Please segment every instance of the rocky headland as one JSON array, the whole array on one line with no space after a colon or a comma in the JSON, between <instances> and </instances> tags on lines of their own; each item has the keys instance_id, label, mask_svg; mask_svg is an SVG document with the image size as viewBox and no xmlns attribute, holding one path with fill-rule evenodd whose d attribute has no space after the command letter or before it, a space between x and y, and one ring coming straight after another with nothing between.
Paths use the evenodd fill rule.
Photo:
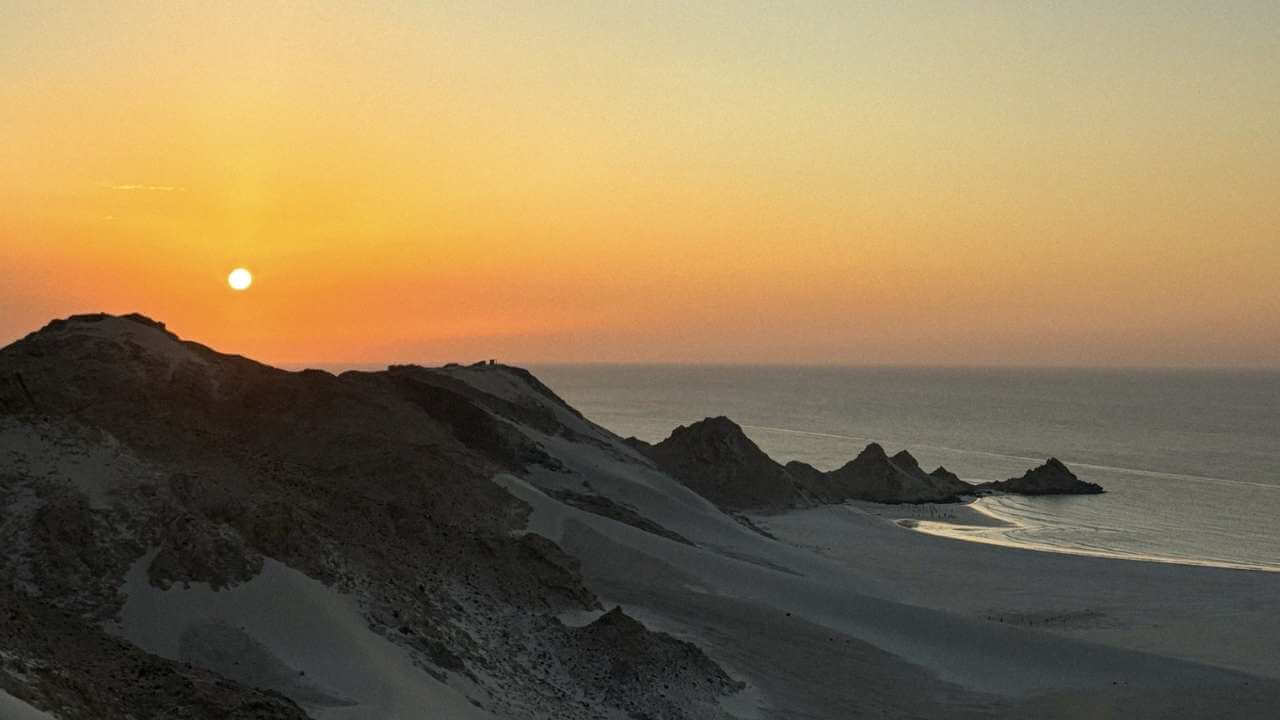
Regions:
<instances>
[{"instance_id":1,"label":"rocky headland","mask_svg":"<svg viewBox=\"0 0 1280 720\"><path fill-rule=\"evenodd\" d=\"M1099 484L1082 481L1057 458L1050 458L1046 463L1030 470L1020 477L1007 480L984 483L977 486L979 488L1014 494L1031 495L1090 494L1100 494L1105 491Z\"/></svg>"},{"instance_id":2,"label":"rocky headland","mask_svg":"<svg viewBox=\"0 0 1280 720\"><path fill-rule=\"evenodd\" d=\"M667 439L653 445L632 437L625 441L662 470L727 512L769 512L856 500L890 504L957 503L973 498L980 490L1022 494L1101 492L1100 486L1080 482L1056 458L1016 480L978 484L967 483L941 465L928 473L906 449L890 456L880 444L872 442L852 460L838 468L826 472L798 460L782 465L773 460L729 418L720 416L677 427Z\"/></svg>"}]
</instances>

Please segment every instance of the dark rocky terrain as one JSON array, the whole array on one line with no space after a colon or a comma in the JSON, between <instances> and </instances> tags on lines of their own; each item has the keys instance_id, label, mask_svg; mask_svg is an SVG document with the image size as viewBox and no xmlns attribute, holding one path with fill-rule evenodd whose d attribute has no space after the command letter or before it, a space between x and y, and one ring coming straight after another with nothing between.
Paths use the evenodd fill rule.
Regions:
<instances>
[{"instance_id":1,"label":"dark rocky terrain","mask_svg":"<svg viewBox=\"0 0 1280 720\"><path fill-rule=\"evenodd\" d=\"M721 508L728 510L779 510L803 504L807 497L803 487L783 466L774 461L743 433L741 427L726 417L715 417L675 428L667 439L653 445L629 437L627 442L653 461L657 466Z\"/></svg>"},{"instance_id":2,"label":"dark rocky terrain","mask_svg":"<svg viewBox=\"0 0 1280 720\"><path fill-rule=\"evenodd\" d=\"M1007 480L981 484L977 487L1004 492L1027 495L1080 494L1098 494L1104 492L1103 488L1098 484L1082 481L1060 461L1056 458L1050 458L1046 463L1028 471L1020 477Z\"/></svg>"},{"instance_id":3,"label":"dark rocky terrain","mask_svg":"<svg viewBox=\"0 0 1280 720\"><path fill-rule=\"evenodd\" d=\"M942 467L926 474L912 455L904 449L890 458L879 444L871 443L853 460L835 470L824 473L802 463L794 462L787 464L788 471L803 478L812 492L826 502L841 502L852 499L891 503L958 502L961 496L974 493L973 487Z\"/></svg>"},{"instance_id":4,"label":"dark rocky terrain","mask_svg":"<svg viewBox=\"0 0 1280 720\"><path fill-rule=\"evenodd\" d=\"M715 417L676 428L668 438L654 445L631 437L625 441L667 473L726 511L776 512L787 509L857 500L894 504L905 503L954 503L975 495L979 488L1015 493L1042 494L1054 488L1068 488L1057 492L1087 492L1085 483L1070 484L1074 477L1055 459L1020 480L979 485L968 484L942 466L927 473L906 449L890 457L878 443L870 443L855 459L832 471L823 471L800 461L779 465L746 436L741 427L726 417Z\"/></svg>"},{"instance_id":5,"label":"dark rocky terrain","mask_svg":"<svg viewBox=\"0 0 1280 720\"><path fill-rule=\"evenodd\" d=\"M501 366L439 370L400 365L383 372L285 372L182 340L145 316L85 315L55 322L0 351L0 540L9 551L0 559L0 601L4 614L0 688L67 718L154 717L160 708L186 708L167 717L303 718L294 700L200 668L155 657L106 632L124 607L123 577L139 561L156 590L174 587L234 588L257 577L269 557L358 600L373 632L402 647L432 676L467 688L472 704L504 717L593 717L612 710L624 714L654 692L659 676L632 673L627 685L554 659L585 642L592 653L643 667L665 663L664 637L634 623L625 634L589 633L559 623L558 612L601 610L595 594L583 584L576 562L546 537L521 532L529 508L490 480L496 473L562 470L532 436L555 436L587 443L593 427L525 371ZM668 667L660 677L664 686L704 689L671 696L659 718L720 717L716 695L733 687L710 659ZM648 522L630 510L631 523Z\"/></svg>"}]
</instances>

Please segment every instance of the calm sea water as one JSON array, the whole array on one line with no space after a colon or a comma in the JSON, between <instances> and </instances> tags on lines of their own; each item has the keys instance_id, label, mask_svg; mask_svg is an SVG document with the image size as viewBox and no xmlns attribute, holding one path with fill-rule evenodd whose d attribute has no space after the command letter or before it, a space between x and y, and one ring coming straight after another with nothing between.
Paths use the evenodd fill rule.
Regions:
<instances>
[{"instance_id":1,"label":"calm sea water","mask_svg":"<svg viewBox=\"0 0 1280 720\"><path fill-rule=\"evenodd\" d=\"M980 500L981 509L1018 524L1018 529L1002 533L1000 541L1040 548L1280 570L1280 373L1209 371L717 367L705 366L547 366L534 369L544 381L590 418L620 435L660 441L677 425L724 414L738 422L763 449L781 463L796 458L826 470L842 465L873 439L892 452L906 447L930 469L940 463L970 481L1012 478L1052 455L1064 460L1081 478L1102 484L1109 492L1101 496L1033 498L1003 497Z\"/></svg>"}]
</instances>

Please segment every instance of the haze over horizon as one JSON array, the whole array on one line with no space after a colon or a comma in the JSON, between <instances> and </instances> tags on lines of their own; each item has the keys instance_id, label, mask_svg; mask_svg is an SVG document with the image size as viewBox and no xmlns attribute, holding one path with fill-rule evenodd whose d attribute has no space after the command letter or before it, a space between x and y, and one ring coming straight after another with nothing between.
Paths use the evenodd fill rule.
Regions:
<instances>
[{"instance_id":1,"label":"haze over horizon","mask_svg":"<svg viewBox=\"0 0 1280 720\"><path fill-rule=\"evenodd\" d=\"M921 3L883 5L627 4L584 3L351 7L334 2L265 8L256 3L63 5L0 0L0 191L8 201L0 212L0 346L73 312L144 312L185 338L283 367L498 358L509 363L652 362L969 366L1280 367L1280 34L1280 4L1124 3L1024 7ZM253 287L234 293L226 275L240 265L254 273Z\"/></svg>"}]
</instances>

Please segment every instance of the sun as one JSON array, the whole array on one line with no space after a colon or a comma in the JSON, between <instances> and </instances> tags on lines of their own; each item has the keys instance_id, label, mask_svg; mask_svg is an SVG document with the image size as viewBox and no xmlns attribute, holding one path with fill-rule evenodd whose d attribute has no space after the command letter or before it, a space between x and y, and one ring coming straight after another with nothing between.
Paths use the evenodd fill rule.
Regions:
<instances>
[{"instance_id":1,"label":"sun","mask_svg":"<svg viewBox=\"0 0 1280 720\"><path fill-rule=\"evenodd\" d=\"M252 284L253 278L251 273L246 268L236 268L230 272L227 278L228 285L234 290L238 291L242 291L246 289Z\"/></svg>"}]
</instances>

